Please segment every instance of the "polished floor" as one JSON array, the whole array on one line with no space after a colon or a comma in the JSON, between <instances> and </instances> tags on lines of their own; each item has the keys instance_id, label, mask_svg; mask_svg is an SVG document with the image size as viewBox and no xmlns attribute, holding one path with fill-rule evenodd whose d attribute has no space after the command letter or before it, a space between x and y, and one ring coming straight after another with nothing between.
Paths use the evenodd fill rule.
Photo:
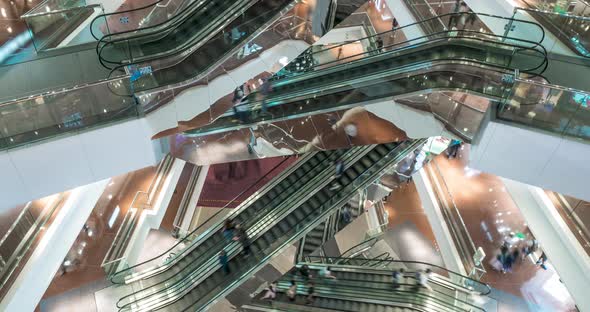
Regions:
<instances>
[{"instance_id":1,"label":"polished floor","mask_svg":"<svg viewBox=\"0 0 590 312\"><path fill-rule=\"evenodd\" d=\"M519 232L529 239L533 238L522 215L505 188L501 180L496 176L478 171L467 166L469 151L468 146L463 146L457 158L448 160L444 154L437 157L429 164L437 166L443 176L449 191L475 245L484 249L486 257L483 263L487 272L481 280L493 286L503 298L512 296L524 300L531 311L570 311L573 306L573 301L564 285L560 282L557 274L549 262L548 269L544 270L534 264L537 258L533 257L522 259L516 262L511 272L503 273L494 269L493 262L503 243L507 242L515 248L522 248L525 240L517 239ZM511 306L505 306L501 311L509 311ZM501 299L498 306L503 307Z\"/></svg>"},{"instance_id":2,"label":"polished floor","mask_svg":"<svg viewBox=\"0 0 590 312\"><path fill-rule=\"evenodd\" d=\"M64 260L65 265L57 272L45 293L41 302L42 307L45 300L93 282L103 280L106 276L101 264L135 196L138 191L147 190L156 172L156 167L149 167L133 172L112 178L96 205L77 238Z\"/></svg>"},{"instance_id":3,"label":"polished floor","mask_svg":"<svg viewBox=\"0 0 590 312\"><path fill-rule=\"evenodd\" d=\"M408 260L421 261L437 265L444 266L438 245L429 222L423 208L415 186L413 182L399 184L394 188L385 203L385 207L389 221L386 233L383 238L392 248L397 254L401 260ZM388 184L386 180L381 183Z\"/></svg>"}]
</instances>

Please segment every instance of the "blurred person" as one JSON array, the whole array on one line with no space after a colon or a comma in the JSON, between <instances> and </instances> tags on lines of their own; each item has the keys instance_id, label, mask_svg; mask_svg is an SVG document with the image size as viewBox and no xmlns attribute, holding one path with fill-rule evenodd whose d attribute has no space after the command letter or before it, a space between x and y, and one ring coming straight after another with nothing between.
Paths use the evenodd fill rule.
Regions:
<instances>
[{"instance_id":1,"label":"blurred person","mask_svg":"<svg viewBox=\"0 0 590 312\"><path fill-rule=\"evenodd\" d=\"M218 257L219 258L219 262L222 267L223 270L226 276L230 274L230 269L228 263L229 260L225 250L221 250Z\"/></svg>"},{"instance_id":2,"label":"blurred person","mask_svg":"<svg viewBox=\"0 0 590 312\"><path fill-rule=\"evenodd\" d=\"M235 226L235 227L233 240L237 241L241 244L243 249L242 251L245 256L248 256L250 253L250 241L245 230L242 226L243 225L239 224Z\"/></svg>"},{"instance_id":3,"label":"blurred person","mask_svg":"<svg viewBox=\"0 0 590 312\"><path fill-rule=\"evenodd\" d=\"M224 222L224 227L223 225L222 231L223 235L226 240L227 241L231 241L234 235L234 228L235 228L232 220L230 219L226 219Z\"/></svg>"},{"instance_id":4,"label":"blurred person","mask_svg":"<svg viewBox=\"0 0 590 312\"><path fill-rule=\"evenodd\" d=\"M383 52L383 48L384 44L383 40L379 37L376 40L376 44L378 52Z\"/></svg>"},{"instance_id":5,"label":"blurred person","mask_svg":"<svg viewBox=\"0 0 590 312\"><path fill-rule=\"evenodd\" d=\"M321 271L322 275L323 278L330 279L337 279L336 276L334 276L331 270L331 267L326 267Z\"/></svg>"},{"instance_id":6,"label":"blurred person","mask_svg":"<svg viewBox=\"0 0 590 312\"><path fill-rule=\"evenodd\" d=\"M459 17L457 13L459 13L461 5L461 0L456 0L453 6L453 8L451 12L449 12L453 14L449 16L448 29L451 29L457 26L458 21Z\"/></svg>"},{"instance_id":7,"label":"blurred person","mask_svg":"<svg viewBox=\"0 0 590 312\"><path fill-rule=\"evenodd\" d=\"M402 268L398 269L400 270L394 270L392 274L393 282L393 287L394 289L398 289L404 281L404 274L405 270Z\"/></svg>"},{"instance_id":8,"label":"blurred person","mask_svg":"<svg viewBox=\"0 0 590 312\"><path fill-rule=\"evenodd\" d=\"M461 146L462 142L458 140L454 139L452 139L447 150L447 159L456 158L458 152Z\"/></svg>"},{"instance_id":9,"label":"blurred person","mask_svg":"<svg viewBox=\"0 0 590 312\"><path fill-rule=\"evenodd\" d=\"M276 298L277 286L277 282L275 281L273 281L268 287L265 294L261 299L262 300L270 300L271 302Z\"/></svg>"},{"instance_id":10,"label":"blurred person","mask_svg":"<svg viewBox=\"0 0 590 312\"><path fill-rule=\"evenodd\" d=\"M289 300L289 301L294 302L296 298L297 292L297 286L295 281L291 279L290 286L287 291L287 293L286 293Z\"/></svg>"},{"instance_id":11,"label":"blurred person","mask_svg":"<svg viewBox=\"0 0 590 312\"><path fill-rule=\"evenodd\" d=\"M309 267L305 264L299 268L299 272L304 279L310 279L311 277L310 271Z\"/></svg>"},{"instance_id":12,"label":"blurred person","mask_svg":"<svg viewBox=\"0 0 590 312\"><path fill-rule=\"evenodd\" d=\"M310 305L313 304L315 298L315 292L314 283L310 281L309 281L307 285L308 289L308 292L306 300L306 305Z\"/></svg>"}]
</instances>

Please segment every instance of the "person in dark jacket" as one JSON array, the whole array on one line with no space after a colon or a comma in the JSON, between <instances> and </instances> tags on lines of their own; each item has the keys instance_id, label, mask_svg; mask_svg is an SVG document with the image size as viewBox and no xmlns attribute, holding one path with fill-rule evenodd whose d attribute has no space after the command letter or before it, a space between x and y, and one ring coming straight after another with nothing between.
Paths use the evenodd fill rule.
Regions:
<instances>
[{"instance_id":1,"label":"person in dark jacket","mask_svg":"<svg viewBox=\"0 0 590 312\"><path fill-rule=\"evenodd\" d=\"M228 263L229 260L225 250L222 250L219 254L219 263L220 263L225 274L228 275L230 274L230 269Z\"/></svg>"},{"instance_id":2,"label":"person in dark jacket","mask_svg":"<svg viewBox=\"0 0 590 312\"><path fill-rule=\"evenodd\" d=\"M245 230L244 230L240 224L239 224L235 226L234 234L235 232L234 240L239 241L242 246L243 250L243 254L247 256L248 255L250 254L250 241Z\"/></svg>"}]
</instances>

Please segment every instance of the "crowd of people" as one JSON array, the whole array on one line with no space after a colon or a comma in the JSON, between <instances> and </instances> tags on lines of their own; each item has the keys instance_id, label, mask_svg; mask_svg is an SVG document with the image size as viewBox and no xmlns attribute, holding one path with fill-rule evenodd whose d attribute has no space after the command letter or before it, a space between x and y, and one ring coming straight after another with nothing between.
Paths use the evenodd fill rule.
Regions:
<instances>
[{"instance_id":1,"label":"crowd of people","mask_svg":"<svg viewBox=\"0 0 590 312\"><path fill-rule=\"evenodd\" d=\"M512 246L508 243L504 242L494 260L492 260L491 264L494 269L503 273L512 273L514 265L519 263L530 255L533 255L539 248L536 240L532 239L523 243ZM536 262L539 267L546 269L545 262L547 261L547 257L544 252L543 252Z\"/></svg>"}]
</instances>

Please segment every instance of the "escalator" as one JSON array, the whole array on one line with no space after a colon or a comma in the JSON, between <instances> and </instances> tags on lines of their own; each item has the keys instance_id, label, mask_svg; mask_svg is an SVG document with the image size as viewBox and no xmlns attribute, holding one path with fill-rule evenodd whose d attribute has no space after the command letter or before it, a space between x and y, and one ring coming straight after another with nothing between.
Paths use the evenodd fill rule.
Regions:
<instances>
[{"instance_id":1,"label":"escalator","mask_svg":"<svg viewBox=\"0 0 590 312\"><path fill-rule=\"evenodd\" d=\"M188 135L203 135L227 131L262 122L271 122L353 107L360 104L392 97L400 97L418 93L444 91L459 91L471 93L495 100L502 100L510 93L512 85L507 77L519 73L521 77L540 79L548 63L545 50L539 43L543 35L533 40L502 37L477 31L468 30L459 32L447 31L411 40L400 45L396 43L378 50L370 50L345 58L319 62L322 56L339 54L338 50L351 42L313 52L318 57L308 57L304 60L296 59L272 77L270 89L264 100L268 113L262 113L263 96L255 91L239 104L240 110L250 112L250 121L238 123L233 110L229 110L207 126L184 132ZM388 36L389 32L376 35L383 37ZM368 38L363 38L354 43L360 43ZM543 33L542 27L538 27L538 31Z\"/></svg>"},{"instance_id":2,"label":"escalator","mask_svg":"<svg viewBox=\"0 0 590 312\"><path fill-rule=\"evenodd\" d=\"M252 208L247 207L235 217L241 221L248 233L252 254L245 256L240 255L241 247L237 242L225 243L218 231L219 227L212 229L193 246L187 248L185 254L177 257L178 261L159 269L157 274L150 273L144 274L144 280L126 281L143 289L122 298L117 305L121 311L198 311L206 308L216 300L240 284L243 277L251 275L285 247L294 243L349 200L359 188L365 187L381 175L383 170L394 164L409 152L424 144L422 140L397 143L368 146L343 151L321 152L314 154L313 158L320 157L311 170L306 162L281 182L282 188L274 193L275 197L268 196L269 200L258 205L259 212L250 212L248 219L239 216ZM332 181L333 169L332 162L336 157L342 159L347 167L343 175L336 181ZM217 257L222 249L228 254L230 273L226 275L220 266ZM336 190L332 187L334 182L341 186ZM176 265L182 261L184 267Z\"/></svg>"},{"instance_id":3,"label":"escalator","mask_svg":"<svg viewBox=\"0 0 590 312\"><path fill-rule=\"evenodd\" d=\"M98 41L97 50L101 62L105 67L112 68L154 60L160 58L173 56L188 50L194 50L217 34L220 30L225 29L235 20L249 20L258 16L273 17L269 12L277 13L292 1L286 0L267 0L259 1L255 0L225 1L213 0L215 1L194 1L167 21L152 26L105 35ZM244 36L243 30L236 28L231 30L227 37L231 41L238 40ZM94 25L105 19L105 16L99 16L93 21Z\"/></svg>"},{"instance_id":4,"label":"escalator","mask_svg":"<svg viewBox=\"0 0 590 312\"><path fill-rule=\"evenodd\" d=\"M291 311L308 311L312 309L321 309L325 311L400 311L399 308L415 308L427 311L486 311L482 306L490 289L487 285L434 265L409 261L380 260L376 259L368 264L339 265L329 264L331 262L342 262L342 258L335 258L313 257L317 262L306 262L299 265L306 264L312 271L311 275L319 277L313 279L315 298L312 304L307 301L307 297L309 285L308 280L298 274L296 268L284 275L278 282L278 292L277 297L272 306L280 310ZM416 290L415 272L417 268L422 269L428 268L437 273L432 273L429 282L429 290ZM401 268L405 268L404 281L399 288L392 288L392 272ZM285 294L291 285L291 280L297 284L297 295L294 301L289 300ZM330 279L322 278L321 271L328 267L336 279ZM268 303L262 302L259 298L255 298L253 303L255 307L267 307ZM478 286L474 288L467 288L462 284L463 280L469 280L471 284ZM391 267L375 268L375 263L390 263ZM346 263L359 263L366 259L346 259Z\"/></svg>"}]
</instances>

